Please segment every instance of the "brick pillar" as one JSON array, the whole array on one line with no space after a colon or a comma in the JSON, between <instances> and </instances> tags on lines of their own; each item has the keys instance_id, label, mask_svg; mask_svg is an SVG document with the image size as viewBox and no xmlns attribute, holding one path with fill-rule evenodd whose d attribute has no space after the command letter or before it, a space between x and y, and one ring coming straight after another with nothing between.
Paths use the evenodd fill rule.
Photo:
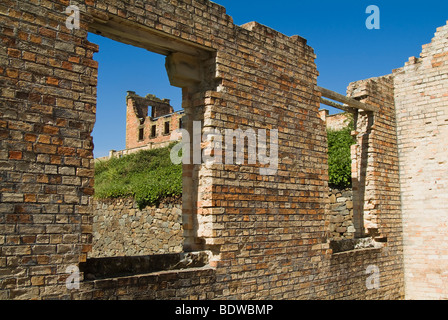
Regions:
<instances>
[{"instance_id":1,"label":"brick pillar","mask_svg":"<svg viewBox=\"0 0 448 320\"><path fill-rule=\"evenodd\" d=\"M398 177L398 161L395 114L393 82L393 76L386 76L351 83L348 89L348 95L364 103L379 107L380 111L375 113L359 111L354 118L354 135L357 142L352 148L352 156L353 162L352 171L354 198L354 221L357 232L356 236L360 237L366 235L371 236L378 241L392 241L396 244L401 244L400 215L400 199Z\"/></svg>"},{"instance_id":2,"label":"brick pillar","mask_svg":"<svg viewBox=\"0 0 448 320\"><path fill-rule=\"evenodd\" d=\"M182 205L182 211L184 235L184 251L191 251L201 249L201 243L197 238L197 230L198 226L197 219L197 200L198 196L197 192L198 178L198 164L194 164L193 143L200 137L194 136L193 127L194 121L201 121L201 111L195 108L194 103L193 95L188 88L183 88L183 100L182 105L185 112L184 121L183 123L184 129L188 131L190 138L190 159L189 164L183 164L183 182Z\"/></svg>"}]
</instances>

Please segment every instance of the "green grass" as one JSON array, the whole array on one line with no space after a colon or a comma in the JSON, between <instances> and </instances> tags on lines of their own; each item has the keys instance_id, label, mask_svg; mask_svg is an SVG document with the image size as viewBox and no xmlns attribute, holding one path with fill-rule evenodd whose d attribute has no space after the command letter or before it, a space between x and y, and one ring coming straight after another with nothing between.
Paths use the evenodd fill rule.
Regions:
<instances>
[{"instance_id":1,"label":"green grass","mask_svg":"<svg viewBox=\"0 0 448 320\"><path fill-rule=\"evenodd\" d=\"M146 150L119 158L111 158L110 160L97 162L95 165L95 197L99 199L104 199L134 197L139 207L142 208L148 205L157 205L163 200L169 197L178 197L182 195L182 165L174 165L170 159L170 154L172 145L168 147L150 150Z\"/></svg>"}]
</instances>

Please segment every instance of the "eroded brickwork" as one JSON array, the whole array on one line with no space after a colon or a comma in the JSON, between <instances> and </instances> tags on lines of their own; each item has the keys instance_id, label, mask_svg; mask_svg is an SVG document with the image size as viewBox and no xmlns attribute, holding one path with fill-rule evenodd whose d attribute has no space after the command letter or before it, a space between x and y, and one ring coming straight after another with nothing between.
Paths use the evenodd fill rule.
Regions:
<instances>
[{"instance_id":1,"label":"eroded brickwork","mask_svg":"<svg viewBox=\"0 0 448 320\"><path fill-rule=\"evenodd\" d=\"M354 226L358 233L363 225L366 232L354 235L357 238L369 236L376 241L367 240L362 246L366 249L340 252L325 256L327 264L322 264L318 276L327 295L331 293L330 297L336 299L348 298L379 299L395 299L404 298L404 285L403 276L401 219L399 186L398 177L398 165L397 142L395 124L393 80L392 76L387 76L354 82L350 84L347 90L347 95L367 104L379 107L379 112L372 113L360 112L354 115L354 120L356 144L352 148L352 173L354 216L357 208L364 214L354 218ZM375 268L379 271L381 283L378 290L374 289L365 290L367 278L362 277ZM365 182L361 188L360 180Z\"/></svg>"},{"instance_id":2,"label":"eroded brickwork","mask_svg":"<svg viewBox=\"0 0 448 320\"><path fill-rule=\"evenodd\" d=\"M63 13L68 3L55 1L45 1L39 4L32 1L6 1L0 4L0 61L2 138L1 142L2 185L0 225L2 242L0 258L1 274L1 297L9 299L33 299L53 295L58 296L67 290L60 285L69 274L64 274L69 266L85 260L91 248L92 217L89 203L93 192L92 131L95 119L97 62L93 60L93 55L99 48L87 41L85 31L72 32L65 28L65 18Z\"/></svg>"},{"instance_id":3,"label":"eroded brickwork","mask_svg":"<svg viewBox=\"0 0 448 320\"><path fill-rule=\"evenodd\" d=\"M365 235L369 235L380 241L391 240L401 244L400 197L398 163L397 140L395 129L396 121L395 116L393 76L387 76L359 81L350 84L348 91L349 96L360 99L365 103L380 107L380 112L374 113L358 112L354 119L355 127L354 133L357 143L352 146L352 180L354 195L354 203L355 229ZM361 225L356 225L357 220Z\"/></svg>"}]
</instances>

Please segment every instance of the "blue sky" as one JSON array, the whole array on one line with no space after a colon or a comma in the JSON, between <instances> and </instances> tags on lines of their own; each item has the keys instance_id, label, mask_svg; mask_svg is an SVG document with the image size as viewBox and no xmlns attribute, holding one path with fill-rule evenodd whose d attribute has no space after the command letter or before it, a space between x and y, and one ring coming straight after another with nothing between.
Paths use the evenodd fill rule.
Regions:
<instances>
[{"instance_id":1,"label":"blue sky","mask_svg":"<svg viewBox=\"0 0 448 320\"><path fill-rule=\"evenodd\" d=\"M361 0L339 1L321 0L317 1L285 0L246 0L242 1L228 0L216 0L215 2L226 7L228 15L232 16L235 24L240 25L254 20L289 36L296 35L306 38L317 55L316 61L319 72L318 85L344 94L348 84L353 81L389 74L392 70L403 66L410 56L419 56L422 45L430 42L437 28L445 24L448 19L448 1ZM94 152L95 157L107 155L110 149L122 150L125 146L125 101L126 91L130 90L142 95L155 94L160 98L170 98L175 110L179 110L181 105L181 89L170 86L164 66L165 57L141 49L119 43L94 35L89 35L89 40L100 45L100 51L94 57L99 63L97 119L93 133L95 147ZM364 24L369 15L365 13L368 5L377 5L380 10L380 30L368 30ZM331 113L336 111L330 108Z\"/></svg>"}]
</instances>

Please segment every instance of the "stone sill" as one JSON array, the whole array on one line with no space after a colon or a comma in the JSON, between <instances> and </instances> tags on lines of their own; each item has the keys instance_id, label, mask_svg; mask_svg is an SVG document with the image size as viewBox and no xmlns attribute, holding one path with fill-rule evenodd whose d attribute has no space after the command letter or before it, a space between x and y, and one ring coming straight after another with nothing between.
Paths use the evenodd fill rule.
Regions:
<instances>
[{"instance_id":1,"label":"stone sill","mask_svg":"<svg viewBox=\"0 0 448 320\"><path fill-rule=\"evenodd\" d=\"M213 272L217 269L210 266L206 266L202 267L194 267L186 269L168 270L148 273L129 275L125 275L113 277L109 277L90 280L85 280L81 282L87 286L93 286L93 288L117 288L117 283L126 284L136 284L153 283L159 281L157 279L164 279L164 275L168 279L172 279L173 274L178 278L191 277L189 276L181 276L181 274L187 274L192 273L197 274L201 272L202 276L210 273L208 272Z\"/></svg>"},{"instance_id":2,"label":"stone sill","mask_svg":"<svg viewBox=\"0 0 448 320\"><path fill-rule=\"evenodd\" d=\"M83 287L84 290L108 290L110 289L115 290L118 288L132 287L136 286L149 288L153 285L161 284L167 281L170 282L179 280L196 278L201 279L204 277L212 280L217 269L209 266L205 266L203 267L196 267L185 269L171 270L161 271L143 274L139 274L115 277L90 280L85 280L80 283ZM188 286L188 283L184 286Z\"/></svg>"},{"instance_id":3,"label":"stone sill","mask_svg":"<svg viewBox=\"0 0 448 320\"><path fill-rule=\"evenodd\" d=\"M330 241L330 248L333 252L333 255L350 252L354 252L364 250L380 249L384 247L384 243L376 242L371 236L366 238L348 239L344 240L334 241Z\"/></svg>"},{"instance_id":4,"label":"stone sill","mask_svg":"<svg viewBox=\"0 0 448 320\"><path fill-rule=\"evenodd\" d=\"M169 273L183 271L190 271L195 269L200 270L211 268L209 262L211 253L207 251L201 251L199 252L193 252L173 254L155 255L146 256L124 257L90 258L84 263L80 263L80 271L84 273L84 281L90 281L126 277L139 276L153 274Z\"/></svg>"},{"instance_id":5,"label":"stone sill","mask_svg":"<svg viewBox=\"0 0 448 320\"><path fill-rule=\"evenodd\" d=\"M333 252L332 256L338 256L346 254L354 254L360 252L376 251L376 250L380 251L383 247L374 247L370 248L363 248L348 250L347 251Z\"/></svg>"}]
</instances>

